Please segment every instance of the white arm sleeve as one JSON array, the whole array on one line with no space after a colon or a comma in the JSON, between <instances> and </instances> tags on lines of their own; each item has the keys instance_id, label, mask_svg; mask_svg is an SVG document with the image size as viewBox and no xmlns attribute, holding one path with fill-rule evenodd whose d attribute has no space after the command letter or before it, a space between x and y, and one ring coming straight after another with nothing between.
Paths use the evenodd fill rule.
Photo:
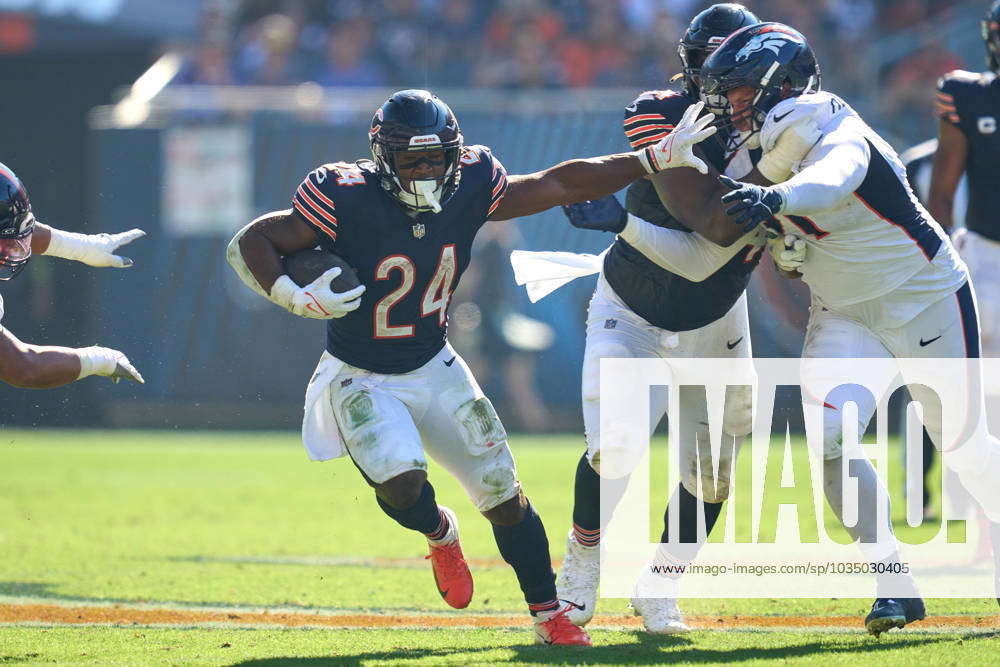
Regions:
<instances>
[{"instance_id":1,"label":"white arm sleeve","mask_svg":"<svg viewBox=\"0 0 1000 667\"><path fill-rule=\"evenodd\" d=\"M785 202L781 214L806 214L833 208L844 198L850 196L862 183L867 173L870 157L870 149L865 137L859 132L843 125L836 130L826 135L806 157L807 166L794 176L783 183L773 186L783 197Z\"/></svg>"},{"instance_id":2,"label":"white arm sleeve","mask_svg":"<svg viewBox=\"0 0 1000 667\"><path fill-rule=\"evenodd\" d=\"M255 222L251 222L237 232L228 244L226 256L229 263L243 283L259 295L273 302L278 303L263 288L258 282L246 264L239 246L240 241L244 235Z\"/></svg>"},{"instance_id":3,"label":"white arm sleeve","mask_svg":"<svg viewBox=\"0 0 1000 667\"><path fill-rule=\"evenodd\" d=\"M705 239L697 233L660 227L629 214L626 226L619 235L626 241L659 266L688 280L695 282L703 281L712 275L724 265L755 236L757 232L750 232L739 241L727 247L720 246Z\"/></svg>"}]
</instances>

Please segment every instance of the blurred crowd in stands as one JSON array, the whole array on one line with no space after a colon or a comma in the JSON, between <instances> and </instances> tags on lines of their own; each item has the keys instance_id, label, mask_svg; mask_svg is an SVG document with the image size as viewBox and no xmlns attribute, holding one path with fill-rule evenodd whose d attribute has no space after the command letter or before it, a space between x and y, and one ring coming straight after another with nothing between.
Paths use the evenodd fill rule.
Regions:
<instances>
[{"instance_id":1,"label":"blurred crowd in stands","mask_svg":"<svg viewBox=\"0 0 1000 667\"><path fill-rule=\"evenodd\" d=\"M178 83L257 85L284 85L312 81L324 86L391 86L418 85L434 88L473 86L506 89L545 89L588 86L642 88L661 86L679 69L675 43L692 16L712 3L701 0L207 0L200 43L192 46L189 62ZM823 65L826 87L848 97L863 93L873 77L881 83L880 109L891 119L904 111L930 110L933 80L940 74L963 64L937 37L933 27L949 17L957 7L987 4L966 0L749 0L745 3L764 20L779 20L798 28L809 38ZM869 50L873 39L905 30L912 34L897 62L875 63ZM926 123L903 120L897 134L927 133L932 127Z\"/></svg>"},{"instance_id":2,"label":"blurred crowd in stands","mask_svg":"<svg viewBox=\"0 0 1000 667\"><path fill-rule=\"evenodd\" d=\"M312 82L325 87L424 87L434 90L468 87L517 90L605 87L622 88L623 107L637 91L664 87L680 69L676 43L693 16L713 3L705 0L206 0L200 41L190 47L188 61L175 83L275 86ZM805 34L820 58L824 87L843 96L901 148L936 134L932 109L937 76L964 65L980 69L982 49L976 22L989 0L745 0L745 4L762 19L786 22ZM581 291L573 316L543 323L537 307L526 308L521 290L515 286L507 257L511 248L524 246L514 226L484 227L472 266L451 306L449 336L470 363L510 428L533 431L576 428L579 416L576 392L566 392L564 377L547 371L561 367L559 358L541 356L557 339L563 345L578 338L588 295ZM800 290L791 296L768 293L768 299L789 305L783 319L794 318L808 300L803 287L760 277L772 271L766 267L754 278L763 290ZM938 28L962 13L960 36L970 49L954 54ZM782 335L788 349L768 348L768 355L797 354L799 333Z\"/></svg>"}]
</instances>

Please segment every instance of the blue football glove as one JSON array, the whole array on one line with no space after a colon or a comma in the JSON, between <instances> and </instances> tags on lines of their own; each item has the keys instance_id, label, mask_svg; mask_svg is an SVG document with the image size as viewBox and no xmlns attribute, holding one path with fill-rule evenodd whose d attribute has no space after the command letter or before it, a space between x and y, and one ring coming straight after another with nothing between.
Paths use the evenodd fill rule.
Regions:
<instances>
[{"instance_id":1,"label":"blue football glove","mask_svg":"<svg viewBox=\"0 0 1000 667\"><path fill-rule=\"evenodd\" d=\"M719 175L720 183L733 190L721 197L723 203L735 203L724 212L730 216L741 213L735 220L736 224L743 226L743 231L748 232L780 212L784 205L784 201L782 197L775 189L758 185L736 181L724 175Z\"/></svg>"},{"instance_id":2,"label":"blue football glove","mask_svg":"<svg viewBox=\"0 0 1000 667\"><path fill-rule=\"evenodd\" d=\"M572 225L579 228L610 232L617 234L625 228L627 220L627 213L614 195L610 195L604 198L571 204L561 207Z\"/></svg>"}]
</instances>

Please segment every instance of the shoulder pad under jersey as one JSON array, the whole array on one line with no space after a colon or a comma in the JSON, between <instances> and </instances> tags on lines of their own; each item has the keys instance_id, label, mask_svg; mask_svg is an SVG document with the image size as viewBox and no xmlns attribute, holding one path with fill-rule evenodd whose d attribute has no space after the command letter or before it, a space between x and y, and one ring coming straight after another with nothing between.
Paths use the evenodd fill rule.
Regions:
<instances>
[{"instance_id":1,"label":"shoulder pad under jersey","mask_svg":"<svg viewBox=\"0 0 1000 667\"><path fill-rule=\"evenodd\" d=\"M645 91L625 108L624 121L624 133L633 149L637 149L656 142L666 136L683 115L686 110L693 102L687 95L676 91Z\"/></svg>"},{"instance_id":2,"label":"shoulder pad under jersey","mask_svg":"<svg viewBox=\"0 0 1000 667\"><path fill-rule=\"evenodd\" d=\"M831 93L821 91L801 95L783 100L773 107L766 117L760 135L761 147L765 153L771 150L784 130L806 120L812 120L821 130L847 115L856 115L853 109L839 97Z\"/></svg>"},{"instance_id":3,"label":"shoulder pad under jersey","mask_svg":"<svg viewBox=\"0 0 1000 667\"><path fill-rule=\"evenodd\" d=\"M978 110L969 108L975 105L978 93L992 83L995 76L992 72L984 73L978 73L961 70L954 70L941 77L937 83L937 91L935 101L935 111L937 116L954 124L959 124L963 115L975 116Z\"/></svg>"}]
</instances>

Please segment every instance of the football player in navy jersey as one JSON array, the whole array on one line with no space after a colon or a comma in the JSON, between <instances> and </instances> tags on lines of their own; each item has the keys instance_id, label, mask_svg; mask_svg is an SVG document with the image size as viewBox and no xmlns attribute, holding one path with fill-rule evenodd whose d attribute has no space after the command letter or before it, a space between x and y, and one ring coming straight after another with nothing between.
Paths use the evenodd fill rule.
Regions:
<instances>
[{"instance_id":1,"label":"football player in navy jersey","mask_svg":"<svg viewBox=\"0 0 1000 667\"><path fill-rule=\"evenodd\" d=\"M967 175L968 197L964 231L958 230L953 234L955 244L966 263L978 289L984 356L1000 356L1000 309L995 295L1000 288L1000 221L995 215L1000 208L1000 133L997 128L1000 117L1000 80L996 77L1000 67L1000 0L995 0L980 24L986 48L988 71L976 73L958 70L948 73L938 81L936 108L939 119L938 146L934 154L928 202L928 209L945 228L952 228L956 190L963 175Z\"/></svg>"},{"instance_id":2,"label":"football player in navy jersey","mask_svg":"<svg viewBox=\"0 0 1000 667\"><path fill-rule=\"evenodd\" d=\"M600 568L599 561L601 491L600 362L602 358L752 357L745 289L764 247L761 238L752 234L742 242L721 249L696 233L710 217L724 212L709 194L722 191L716 178L682 168L654 179L641 179L628 187L624 211L615 198L572 205L565 210L574 225L619 233L604 256L596 289L589 307L582 384L582 401L587 448L578 463L575 477L573 521L558 582L559 596L582 604L568 613L573 622L584 626L595 613ZM669 503L679 514L677 542L686 546L660 549L656 560L673 567L690 562L715 523L729 491L729 474L735 453L735 441L750 431L749 395L733 396L726 406L724 430L727 439L714 466L709 448L695 446L709 441L707 420L688 395L683 395L681 412L688 420L679 431L691 437L680 444L682 480ZM759 20L741 4L715 4L695 16L679 41L678 51L683 67L683 89L646 91L625 108L624 135L635 150L654 144L670 135L681 116L699 101L699 71L706 58L730 33ZM650 596L642 575L631 603L648 632L668 634L688 631L675 599ZM724 141L701 143L697 148L715 172L742 178L752 171L761 151L728 151ZM667 410L667 388L656 388L651 395L651 432ZM669 242L651 242L641 220L672 234ZM668 516L665 511L661 544L671 541ZM699 535L699 514L704 518L705 532ZM623 492L627 479L620 479L616 486ZM724 220L724 229L732 228L731 220ZM618 499L603 498L606 505Z\"/></svg>"},{"instance_id":3,"label":"football player in navy jersey","mask_svg":"<svg viewBox=\"0 0 1000 667\"><path fill-rule=\"evenodd\" d=\"M23 269L33 254L52 256L75 260L92 266L124 268L132 265L132 260L113 254L118 248L144 235L141 230L135 229L115 235L104 234L90 235L68 232L43 224L35 219L26 188L15 174L6 165L0 164L0 282L12 279ZM73 348L35 345L23 342L0 324L0 380L17 387L41 389L61 386L92 375L110 377L116 382L121 378L140 383L145 381L122 352L102 347ZM4 313L4 302L0 295L0 321Z\"/></svg>"},{"instance_id":4,"label":"football player in navy jersey","mask_svg":"<svg viewBox=\"0 0 1000 667\"><path fill-rule=\"evenodd\" d=\"M297 315L328 320L326 349L308 390L303 440L312 458L321 460L349 454L375 492L378 506L399 524L427 536L435 579L444 601L458 609L470 603L474 586L459 543L455 513L438 505L425 468L428 453L458 478L477 508L491 523L501 555L513 567L532 615L538 643L590 645L590 638L565 617L573 602L558 601L545 533L540 519L521 490L503 426L466 365L445 340L449 299L471 258L471 247L478 229L489 220L505 220L533 214L553 206L602 197L642 177L674 166L708 167L691 152L694 144L713 133L708 116L695 120L701 107L692 107L667 140L629 153L565 162L538 173L509 176L487 146L465 145L455 116L444 102L422 89L397 92L375 112L369 131L373 160L326 164L309 173L295 192L291 209L263 215L239 232L229 246L228 259L248 287ZM341 269L333 268L307 287L298 287L283 270L282 256L317 245L344 258L356 270L362 285L346 292L332 292L330 285Z\"/></svg>"},{"instance_id":5,"label":"football player in navy jersey","mask_svg":"<svg viewBox=\"0 0 1000 667\"><path fill-rule=\"evenodd\" d=\"M936 106L939 122L938 145L933 159L928 206L933 216L948 230L953 227L956 190L965 173L967 188L967 207L965 213L965 228L954 231L952 237L956 247L966 264L977 291L981 330L982 353L989 357L1000 357L1000 299L996 296L1000 290L1000 219L996 218L1000 205L1000 135L997 128L1000 111L1000 0L994 0L981 22L981 35L985 43L988 71L979 73L956 70L939 79ZM998 603L1000 600L1000 522L994 522L991 528L994 557L996 562ZM990 412L995 413L1000 389L995 378L986 377L985 382Z\"/></svg>"}]
</instances>

